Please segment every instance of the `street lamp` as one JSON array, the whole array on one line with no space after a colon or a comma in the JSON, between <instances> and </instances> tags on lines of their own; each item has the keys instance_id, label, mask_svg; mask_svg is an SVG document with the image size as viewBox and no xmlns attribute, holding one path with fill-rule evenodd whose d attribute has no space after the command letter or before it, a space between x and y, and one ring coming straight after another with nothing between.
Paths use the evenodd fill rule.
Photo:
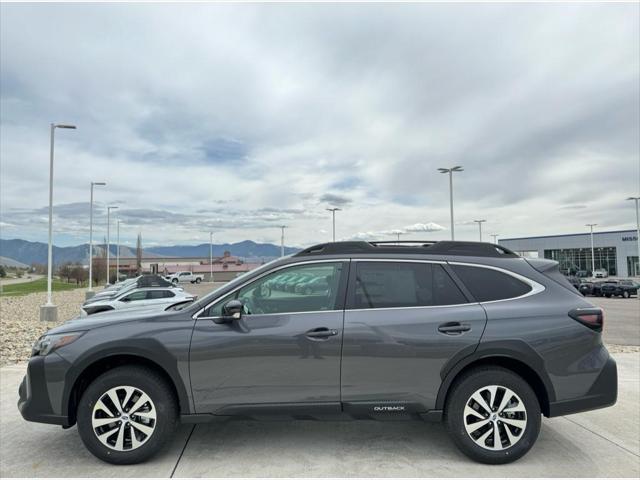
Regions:
<instances>
[{"instance_id":1,"label":"street lamp","mask_svg":"<svg viewBox=\"0 0 640 480\"><path fill-rule=\"evenodd\" d=\"M284 234L285 228L289 228L285 225L282 225L280 226L281 230L281 257L285 256L284 255Z\"/></svg>"},{"instance_id":2,"label":"street lamp","mask_svg":"<svg viewBox=\"0 0 640 480\"><path fill-rule=\"evenodd\" d=\"M90 195L90 230L89 253L89 286L88 291L85 295L86 299L93 297L92 282L92 260L93 256L92 243L93 212L93 192L94 186L106 186L106 182L91 182Z\"/></svg>"},{"instance_id":3,"label":"street lamp","mask_svg":"<svg viewBox=\"0 0 640 480\"><path fill-rule=\"evenodd\" d=\"M120 246L119 233L121 220L117 218L117 236L116 257L116 284L119 280L119 264L120 250Z\"/></svg>"},{"instance_id":4,"label":"street lamp","mask_svg":"<svg viewBox=\"0 0 640 480\"><path fill-rule=\"evenodd\" d=\"M486 222L485 218L481 220L472 220L477 223L479 228L479 241L482 242L482 223Z\"/></svg>"},{"instance_id":5,"label":"street lamp","mask_svg":"<svg viewBox=\"0 0 640 480\"><path fill-rule=\"evenodd\" d=\"M632 200L635 202L636 218L637 239L638 255L638 265L635 272L635 276L640 276L640 214L639 207L640 197L628 197L627 200ZM638 294L638 297L640 301L640 294Z\"/></svg>"},{"instance_id":6,"label":"street lamp","mask_svg":"<svg viewBox=\"0 0 640 480\"><path fill-rule=\"evenodd\" d=\"M590 227L590 237L591 245L592 265L592 276L595 276L595 263L594 246L593 231L593 227L597 225L596 223L584 225Z\"/></svg>"},{"instance_id":7,"label":"street lamp","mask_svg":"<svg viewBox=\"0 0 640 480\"><path fill-rule=\"evenodd\" d=\"M335 212L337 211L341 211L341 209L339 208L333 207L335 208L328 208L325 210L332 212L333 228L333 232L332 239L333 237L333 242L335 242Z\"/></svg>"},{"instance_id":8,"label":"street lamp","mask_svg":"<svg viewBox=\"0 0 640 480\"><path fill-rule=\"evenodd\" d=\"M57 124L51 123L50 126L50 167L49 190L49 208L48 231L48 264L47 287L47 301L45 305L41 306L40 311L40 321L57 321L57 308L52 302L52 222L53 200L53 176L54 154L54 141L56 128L67 129L77 129L74 125Z\"/></svg>"},{"instance_id":9,"label":"street lamp","mask_svg":"<svg viewBox=\"0 0 640 480\"><path fill-rule=\"evenodd\" d=\"M497 237L500 235L498 234L490 234L490 235L493 239L493 243L496 244L497 244Z\"/></svg>"},{"instance_id":10,"label":"street lamp","mask_svg":"<svg viewBox=\"0 0 640 480\"><path fill-rule=\"evenodd\" d=\"M213 269L212 260L213 256L212 255L212 246L213 236L213 232L210 232L210 277L209 281L212 282L213 280Z\"/></svg>"},{"instance_id":11,"label":"street lamp","mask_svg":"<svg viewBox=\"0 0 640 480\"><path fill-rule=\"evenodd\" d=\"M107 209L107 255L106 259L107 267L107 274L106 285L108 286L110 283L110 226L110 211L119 208L116 206L108 206Z\"/></svg>"},{"instance_id":12,"label":"street lamp","mask_svg":"<svg viewBox=\"0 0 640 480\"><path fill-rule=\"evenodd\" d=\"M451 233L451 240L455 240L454 231L454 218L453 195L453 182L452 178L453 176L453 172L462 172L463 168L460 166L456 166L451 168L438 168L439 172L444 174L449 173L450 198L450 211Z\"/></svg>"}]
</instances>

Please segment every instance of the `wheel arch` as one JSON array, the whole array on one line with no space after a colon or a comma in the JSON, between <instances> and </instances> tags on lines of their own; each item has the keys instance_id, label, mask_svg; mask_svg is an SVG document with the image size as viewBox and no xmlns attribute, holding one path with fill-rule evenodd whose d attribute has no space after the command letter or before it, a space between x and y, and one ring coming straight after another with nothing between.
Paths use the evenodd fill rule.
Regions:
<instances>
[{"instance_id":1,"label":"wheel arch","mask_svg":"<svg viewBox=\"0 0 640 480\"><path fill-rule=\"evenodd\" d=\"M144 366L152 369L158 373L165 379L175 395L178 402L179 411L182 415L191 413L190 402L187 392L178 372L164 366L158 361L138 352L121 352L110 354L85 362L82 368L80 368L72 383L72 387L67 390L63 402L63 414L69 419L68 423L70 426L76 423L77 407L82 395L91 382L98 376L114 368L122 366Z\"/></svg>"},{"instance_id":2,"label":"wheel arch","mask_svg":"<svg viewBox=\"0 0 640 480\"><path fill-rule=\"evenodd\" d=\"M545 416L549 416L549 405L555 401L555 390L544 368L544 362L534 350L523 342L515 341L511 342L498 342L492 345L482 345L472 354L462 359L455 358L444 367L441 373L442 382L436 400L436 410L444 410L449 392L456 379L469 370L481 366L493 365L505 368L519 375L532 387L539 401L541 410Z\"/></svg>"}]
</instances>

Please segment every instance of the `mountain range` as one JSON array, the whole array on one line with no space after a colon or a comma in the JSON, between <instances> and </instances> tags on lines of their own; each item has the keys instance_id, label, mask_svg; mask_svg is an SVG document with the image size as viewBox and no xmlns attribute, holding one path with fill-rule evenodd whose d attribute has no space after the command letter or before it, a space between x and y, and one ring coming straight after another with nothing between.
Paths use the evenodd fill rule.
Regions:
<instances>
[{"instance_id":1,"label":"mountain range","mask_svg":"<svg viewBox=\"0 0 640 480\"><path fill-rule=\"evenodd\" d=\"M28 265L34 263L47 264L47 243L33 242L20 239L0 239L0 255L9 259ZM222 256L225 251L229 251L232 255L246 259L258 259L265 260L278 257L280 253L280 246L268 243L258 243L248 240L235 243L213 244L213 256ZM156 257L208 257L210 245L207 243L198 245L156 246L143 249L143 258ZM88 243L75 246L63 247L52 246L53 264L58 265L68 262L88 264L89 246ZM135 248L120 245L120 257L135 257ZM94 256L99 256L105 252L105 244L94 244ZM285 246L285 255L297 252L299 249ZM110 255L116 255L117 248L116 244L110 244Z\"/></svg>"}]
</instances>

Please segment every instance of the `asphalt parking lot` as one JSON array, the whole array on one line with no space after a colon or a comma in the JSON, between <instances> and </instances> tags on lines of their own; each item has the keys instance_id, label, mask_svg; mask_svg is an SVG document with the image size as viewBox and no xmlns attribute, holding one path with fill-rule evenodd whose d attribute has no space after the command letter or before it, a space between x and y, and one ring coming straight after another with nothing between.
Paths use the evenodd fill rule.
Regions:
<instances>
[{"instance_id":1,"label":"asphalt parking lot","mask_svg":"<svg viewBox=\"0 0 640 480\"><path fill-rule=\"evenodd\" d=\"M258 422L237 420L224 423L181 426L170 446L146 464L131 466L114 466L103 463L90 455L81 442L75 427L67 430L54 426L24 422L16 407L17 389L26 368L24 364L0 368L0 477L7 477L206 477L268 476L315 477L414 477L418 476L487 477L569 476L580 477L638 477L640 473L640 383L639 379L640 353L614 354L619 366L619 402L611 408L570 416L544 420L539 440L526 457L512 464L503 466L487 466L474 463L457 451L440 424L429 424L418 421L402 422L350 421L339 422L287 421Z\"/></svg>"}]
</instances>

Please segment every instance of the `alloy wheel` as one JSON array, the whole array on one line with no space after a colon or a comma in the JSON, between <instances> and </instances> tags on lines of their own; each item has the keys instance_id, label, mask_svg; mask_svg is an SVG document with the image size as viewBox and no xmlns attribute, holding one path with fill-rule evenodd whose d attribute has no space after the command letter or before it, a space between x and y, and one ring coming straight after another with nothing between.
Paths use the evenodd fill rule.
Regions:
<instances>
[{"instance_id":1,"label":"alloy wheel","mask_svg":"<svg viewBox=\"0 0 640 480\"><path fill-rule=\"evenodd\" d=\"M152 400L145 392L138 388L130 386L119 386L110 389L102 395L93 408L92 417L92 428L96 436L102 444L116 451L129 451L137 449L150 439L155 429L156 423L156 409Z\"/></svg>"},{"instance_id":2,"label":"alloy wheel","mask_svg":"<svg viewBox=\"0 0 640 480\"><path fill-rule=\"evenodd\" d=\"M495 385L489 385L476 390L467 401L463 412L465 429L470 438L480 447L490 450L502 450L513 447L522 437L527 423L527 412L524 403L516 393L507 387Z\"/></svg>"}]
</instances>

